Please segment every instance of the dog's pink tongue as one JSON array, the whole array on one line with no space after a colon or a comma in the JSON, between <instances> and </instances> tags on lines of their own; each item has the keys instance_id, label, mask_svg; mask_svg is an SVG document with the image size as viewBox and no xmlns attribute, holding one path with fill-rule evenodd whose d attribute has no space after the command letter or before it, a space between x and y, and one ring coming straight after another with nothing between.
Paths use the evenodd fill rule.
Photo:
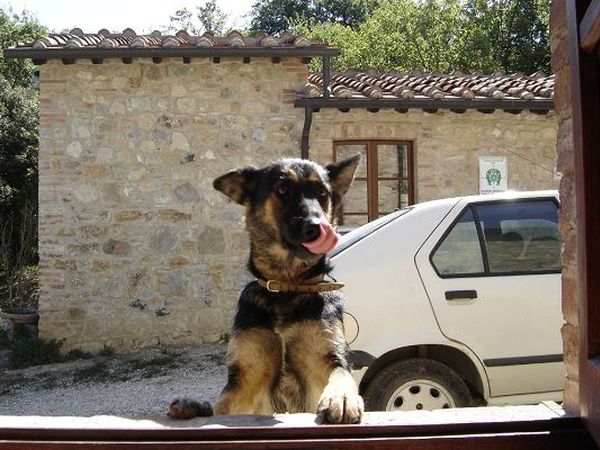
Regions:
<instances>
[{"instance_id":1,"label":"dog's pink tongue","mask_svg":"<svg viewBox=\"0 0 600 450\"><path fill-rule=\"evenodd\" d=\"M315 240L307 243L302 244L312 253L319 254L323 254L327 253L333 249L337 245L339 238L339 236L328 222L324 223L322 221L319 225L320 231L319 237Z\"/></svg>"}]
</instances>

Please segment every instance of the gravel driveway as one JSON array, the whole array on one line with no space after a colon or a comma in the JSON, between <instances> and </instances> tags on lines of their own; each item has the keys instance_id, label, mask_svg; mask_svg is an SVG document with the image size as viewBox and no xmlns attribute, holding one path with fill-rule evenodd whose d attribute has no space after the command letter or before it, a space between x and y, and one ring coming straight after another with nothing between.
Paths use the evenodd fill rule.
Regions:
<instances>
[{"instance_id":1,"label":"gravel driveway","mask_svg":"<svg viewBox=\"0 0 600 450\"><path fill-rule=\"evenodd\" d=\"M184 349L148 349L122 355L110 356L98 356L88 359L16 370L0 369L0 415L49 415L72 416L114 415L130 417L157 417L164 416L172 399L181 395L210 400L213 405L226 381L225 354L226 348L225 344L213 344Z\"/></svg>"}]
</instances>

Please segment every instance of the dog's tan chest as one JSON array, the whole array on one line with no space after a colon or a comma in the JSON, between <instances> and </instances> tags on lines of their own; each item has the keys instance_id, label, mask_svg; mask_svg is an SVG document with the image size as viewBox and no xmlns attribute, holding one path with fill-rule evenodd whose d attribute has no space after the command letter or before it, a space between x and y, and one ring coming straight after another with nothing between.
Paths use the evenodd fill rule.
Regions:
<instances>
[{"instance_id":1,"label":"dog's tan chest","mask_svg":"<svg viewBox=\"0 0 600 450\"><path fill-rule=\"evenodd\" d=\"M321 321L309 320L289 325L276 327L275 332L281 339L282 352L281 375L275 388L277 398L277 410L285 405L286 412L294 412L311 411L315 409L322 391L328 380L331 370L329 362L329 355L333 349L326 329Z\"/></svg>"}]
</instances>

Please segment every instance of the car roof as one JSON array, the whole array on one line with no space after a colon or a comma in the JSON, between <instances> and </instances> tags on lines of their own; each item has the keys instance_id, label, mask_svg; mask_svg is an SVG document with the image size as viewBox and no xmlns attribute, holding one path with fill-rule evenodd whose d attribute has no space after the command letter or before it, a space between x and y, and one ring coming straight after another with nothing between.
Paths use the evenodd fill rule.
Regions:
<instances>
[{"instance_id":1,"label":"car roof","mask_svg":"<svg viewBox=\"0 0 600 450\"><path fill-rule=\"evenodd\" d=\"M486 201L521 199L547 197L554 197L558 198L558 190L552 190L520 191L511 190L501 192L482 195L473 195L461 196L439 199L424 202L415 204L414 207L417 208L430 206L434 204L440 205L447 204L454 204L460 201L465 201L469 203L476 203Z\"/></svg>"},{"instance_id":2,"label":"car roof","mask_svg":"<svg viewBox=\"0 0 600 450\"><path fill-rule=\"evenodd\" d=\"M463 200L466 204L499 201L517 199L523 199L558 198L558 190L516 191L511 190L498 193L483 195L474 195L446 198L433 200L415 204L382 217L374 221L359 227L341 238L339 245L329 254L332 258L361 241L367 236L376 232L402 216L407 212L411 210L423 213L430 209L438 209L440 208L450 210L457 204Z\"/></svg>"}]
</instances>

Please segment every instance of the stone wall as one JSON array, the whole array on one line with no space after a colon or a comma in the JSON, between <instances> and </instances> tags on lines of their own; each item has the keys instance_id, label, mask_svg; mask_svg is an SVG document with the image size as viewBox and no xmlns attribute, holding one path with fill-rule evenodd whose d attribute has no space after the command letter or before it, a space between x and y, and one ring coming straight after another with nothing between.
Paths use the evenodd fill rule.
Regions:
<instances>
[{"instance_id":1,"label":"stone wall","mask_svg":"<svg viewBox=\"0 0 600 450\"><path fill-rule=\"evenodd\" d=\"M219 65L207 59L195 59L188 65L177 59L155 64L150 60L136 60L131 64L109 59L99 66L83 60L68 66L54 60L40 67L41 114L40 119L40 335L45 338L66 339L65 347L96 351L107 345L118 349L159 344L179 345L217 340L227 331L239 290L249 277L244 266L248 253L241 206L230 203L211 187L213 178L241 165L262 164L283 156L298 155L304 112L293 107L294 90L306 80L308 68L297 59L283 59L279 65L268 59L255 59L249 64L223 58Z\"/></svg>"},{"instance_id":2,"label":"stone wall","mask_svg":"<svg viewBox=\"0 0 600 450\"><path fill-rule=\"evenodd\" d=\"M413 141L415 165L415 202L421 202L433 199L460 195L479 194L479 156L506 156L508 167L508 188L514 190L557 189L559 182L551 172L556 168L556 117L554 112L542 115L527 112L512 114L500 111L490 114L473 111L468 111L462 114L440 110L434 114L418 110L410 110L407 114L383 109L376 113L355 109L343 114L337 110L323 109L314 115L310 143L310 157L323 163L332 159L332 140L369 139L396 139Z\"/></svg>"},{"instance_id":3,"label":"stone wall","mask_svg":"<svg viewBox=\"0 0 600 450\"><path fill-rule=\"evenodd\" d=\"M555 94L555 101L558 124L557 149L559 170L563 173L560 188L561 207L559 213L560 229L565 243L562 256L562 304L565 323L562 329L565 362L567 370L564 393L564 409L570 413L579 415L579 383L578 368L580 335L579 330L578 296L577 275L579 270L577 260L576 235L575 169L573 141L571 83L569 60L569 47L565 0L553 0L551 8L551 34L552 68L556 75Z\"/></svg>"}]
</instances>

